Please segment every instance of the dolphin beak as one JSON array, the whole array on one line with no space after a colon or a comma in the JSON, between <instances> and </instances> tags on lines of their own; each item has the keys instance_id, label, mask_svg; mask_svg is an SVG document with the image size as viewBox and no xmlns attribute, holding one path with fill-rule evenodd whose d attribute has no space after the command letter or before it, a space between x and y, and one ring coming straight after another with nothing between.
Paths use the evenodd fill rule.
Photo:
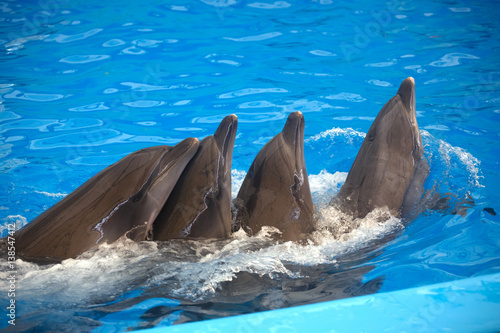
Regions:
<instances>
[{"instance_id":1,"label":"dolphin beak","mask_svg":"<svg viewBox=\"0 0 500 333\"><path fill-rule=\"evenodd\" d=\"M232 153L234 145L236 135L237 127L237 116L233 114L232 115L226 116L221 122L219 126L214 134L214 138L225 160L232 157Z\"/></svg>"},{"instance_id":2,"label":"dolphin beak","mask_svg":"<svg viewBox=\"0 0 500 333\"><path fill-rule=\"evenodd\" d=\"M415 81L413 77L407 77L401 84L399 89L397 93L400 97L404 106L409 114L412 118L416 117L415 100Z\"/></svg>"},{"instance_id":3,"label":"dolphin beak","mask_svg":"<svg viewBox=\"0 0 500 333\"><path fill-rule=\"evenodd\" d=\"M156 178L155 183L162 179L163 175L167 174L176 164L185 159L191 160L191 159L197 151L199 146L199 140L196 138L187 138L174 146L170 150L165 156L169 155L168 158L163 158L160 167L158 176Z\"/></svg>"},{"instance_id":4,"label":"dolphin beak","mask_svg":"<svg viewBox=\"0 0 500 333\"><path fill-rule=\"evenodd\" d=\"M304 135L304 131L305 123L303 114L299 110L290 114L286 122L282 131L282 135L285 141L289 145L297 146L301 147Z\"/></svg>"}]
</instances>

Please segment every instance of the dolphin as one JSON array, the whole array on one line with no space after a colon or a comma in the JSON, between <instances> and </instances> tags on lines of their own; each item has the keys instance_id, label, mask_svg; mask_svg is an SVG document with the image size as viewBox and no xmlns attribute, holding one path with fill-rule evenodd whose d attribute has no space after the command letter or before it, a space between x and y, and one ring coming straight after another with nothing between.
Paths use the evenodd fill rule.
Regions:
<instances>
[{"instance_id":1,"label":"dolphin","mask_svg":"<svg viewBox=\"0 0 500 333\"><path fill-rule=\"evenodd\" d=\"M423 155L424 149L417 122L415 104L415 80L410 76L402 82L396 95L389 100L380 111L367 133L346 180L336 197L331 201L331 205L338 206L342 211L351 215L356 218L363 218L376 207L387 207L395 216L404 217L411 215L412 205L419 200L423 193L423 184L429 172L429 166Z\"/></svg>"},{"instance_id":2,"label":"dolphin","mask_svg":"<svg viewBox=\"0 0 500 333\"><path fill-rule=\"evenodd\" d=\"M106 242L111 243L124 235L139 242L150 237L153 222L160 211L185 167L197 151L199 144L198 138L187 138L173 147L164 145L142 149L130 154L98 173L59 202L36 218L16 234L16 249L20 257L36 261L59 261L63 259L75 257L96 245Z\"/></svg>"},{"instance_id":3,"label":"dolphin","mask_svg":"<svg viewBox=\"0 0 500 333\"><path fill-rule=\"evenodd\" d=\"M162 241L177 238L225 238L231 235L231 174L232 156L237 127L237 118L234 114L224 118L214 134L203 139L197 152L185 169L164 206L153 225L153 239Z\"/></svg>"},{"instance_id":4,"label":"dolphin","mask_svg":"<svg viewBox=\"0 0 500 333\"><path fill-rule=\"evenodd\" d=\"M305 124L303 114L299 111L290 114L284 126L283 130L272 139L260 150L248 171L235 200L237 221L256 234L263 226L270 226L275 227L281 231L280 239L284 241L301 241L305 235L313 231L313 218L314 206L312 201L305 162L303 145L304 141L304 128Z\"/></svg>"}]
</instances>

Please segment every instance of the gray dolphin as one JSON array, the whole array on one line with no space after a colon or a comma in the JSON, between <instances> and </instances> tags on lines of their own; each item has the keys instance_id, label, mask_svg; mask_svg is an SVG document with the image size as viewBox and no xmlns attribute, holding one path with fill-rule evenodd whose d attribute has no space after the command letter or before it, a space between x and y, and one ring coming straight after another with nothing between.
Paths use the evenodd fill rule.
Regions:
<instances>
[{"instance_id":1,"label":"gray dolphin","mask_svg":"<svg viewBox=\"0 0 500 333\"><path fill-rule=\"evenodd\" d=\"M354 216L362 218L375 208L387 206L394 215L404 217L410 214L413 205L421 196L423 192L423 184L429 172L429 167L423 155L424 150L416 118L415 99L415 83L413 78L409 77L402 82L396 95L385 104L374 121L365 138L344 184L336 197L332 200L331 204L339 206L341 210Z\"/></svg>"},{"instance_id":2,"label":"gray dolphin","mask_svg":"<svg viewBox=\"0 0 500 333\"><path fill-rule=\"evenodd\" d=\"M66 197L32 221L16 234L16 248L20 257L30 260L41 261L59 260L76 256L98 244L105 242L110 243L125 235L131 239L139 241L147 239L153 223L185 167L197 151L199 144L198 139L188 138L173 147L161 146L146 148L132 153L98 173Z\"/></svg>"},{"instance_id":3,"label":"gray dolphin","mask_svg":"<svg viewBox=\"0 0 500 333\"><path fill-rule=\"evenodd\" d=\"M176 238L224 238L229 236L231 232L231 174L232 156L237 127L237 118L234 114L224 118L214 134L203 139L200 143L199 150L187 166L178 181L165 205L153 225L153 240L166 240Z\"/></svg>"},{"instance_id":4,"label":"gray dolphin","mask_svg":"<svg viewBox=\"0 0 500 333\"><path fill-rule=\"evenodd\" d=\"M304 156L303 146L305 121L301 112L295 112L290 114L281 133L278 134L265 145L257 155L246 176L239 191L235 204L237 208L237 219L239 223L251 229L253 233L257 233L263 226L272 226L277 228L282 232L281 241L297 241L302 239L304 235L313 230L313 216L314 208L310 191Z\"/></svg>"}]
</instances>

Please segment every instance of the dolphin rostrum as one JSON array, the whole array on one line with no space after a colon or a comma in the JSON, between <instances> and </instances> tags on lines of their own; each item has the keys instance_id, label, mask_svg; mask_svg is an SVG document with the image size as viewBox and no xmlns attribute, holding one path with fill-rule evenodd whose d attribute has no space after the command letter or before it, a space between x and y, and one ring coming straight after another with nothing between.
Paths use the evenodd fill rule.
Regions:
<instances>
[{"instance_id":1,"label":"dolphin rostrum","mask_svg":"<svg viewBox=\"0 0 500 333\"><path fill-rule=\"evenodd\" d=\"M409 77L402 82L396 95L387 102L381 110L367 133L346 180L336 197L332 200L331 204L336 205L343 211L357 218L363 218L376 207L386 207L396 216L404 217L410 214L413 204L421 197L423 190L423 184L429 172L429 167L423 155L424 150L416 118L415 99L415 83L413 78Z\"/></svg>"},{"instance_id":2,"label":"dolphin rostrum","mask_svg":"<svg viewBox=\"0 0 500 333\"><path fill-rule=\"evenodd\" d=\"M166 240L176 238L224 238L230 236L231 230L231 174L232 156L237 127L237 118L234 114L224 118L214 134L203 139L196 154L184 170L165 205L153 225L153 240Z\"/></svg>"},{"instance_id":3,"label":"dolphin rostrum","mask_svg":"<svg viewBox=\"0 0 500 333\"><path fill-rule=\"evenodd\" d=\"M40 215L16 234L16 248L20 257L31 260L44 261L54 261L75 257L98 244L105 242L111 243L124 235L134 240L140 241L149 238L153 222L160 211L182 172L197 150L199 145L198 139L188 138L174 146L159 146L142 149L130 154L98 173L48 210Z\"/></svg>"},{"instance_id":4,"label":"dolphin rostrum","mask_svg":"<svg viewBox=\"0 0 500 333\"><path fill-rule=\"evenodd\" d=\"M310 233L313 229L313 214L314 210L305 163L303 146L305 121L302 113L298 111L290 114L282 131L273 138L260 150L252 164L242 184L235 202L237 209L237 220L244 226L250 229L255 234L264 226L270 226L275 227L281 231L281 241L297 241L302 239L304 234Z\"/></svg>"}]
</instances>

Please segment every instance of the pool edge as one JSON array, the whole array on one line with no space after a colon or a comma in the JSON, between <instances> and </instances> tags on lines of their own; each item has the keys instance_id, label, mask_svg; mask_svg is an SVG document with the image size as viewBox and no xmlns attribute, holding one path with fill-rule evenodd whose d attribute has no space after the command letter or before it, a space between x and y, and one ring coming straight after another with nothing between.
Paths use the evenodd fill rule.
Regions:
<instances>
[{"instance_id":1,"label":"pool edge","mask_svg":"<svg viewBox=\"0 0 500 333\"><path fill-rule=\"evenodd\" d=\"M384 293L356 297L255 313L182 324L173 326L148 329L139 331L151 333L170 332L256 332L272 331L303 332L308 330L346 332L361 331L378 332L382 331L415 332L442 331L449 330L455 332L487 332L498 331L500 326L500 273L499 273Z\"/></svg>"}]
</instances>

